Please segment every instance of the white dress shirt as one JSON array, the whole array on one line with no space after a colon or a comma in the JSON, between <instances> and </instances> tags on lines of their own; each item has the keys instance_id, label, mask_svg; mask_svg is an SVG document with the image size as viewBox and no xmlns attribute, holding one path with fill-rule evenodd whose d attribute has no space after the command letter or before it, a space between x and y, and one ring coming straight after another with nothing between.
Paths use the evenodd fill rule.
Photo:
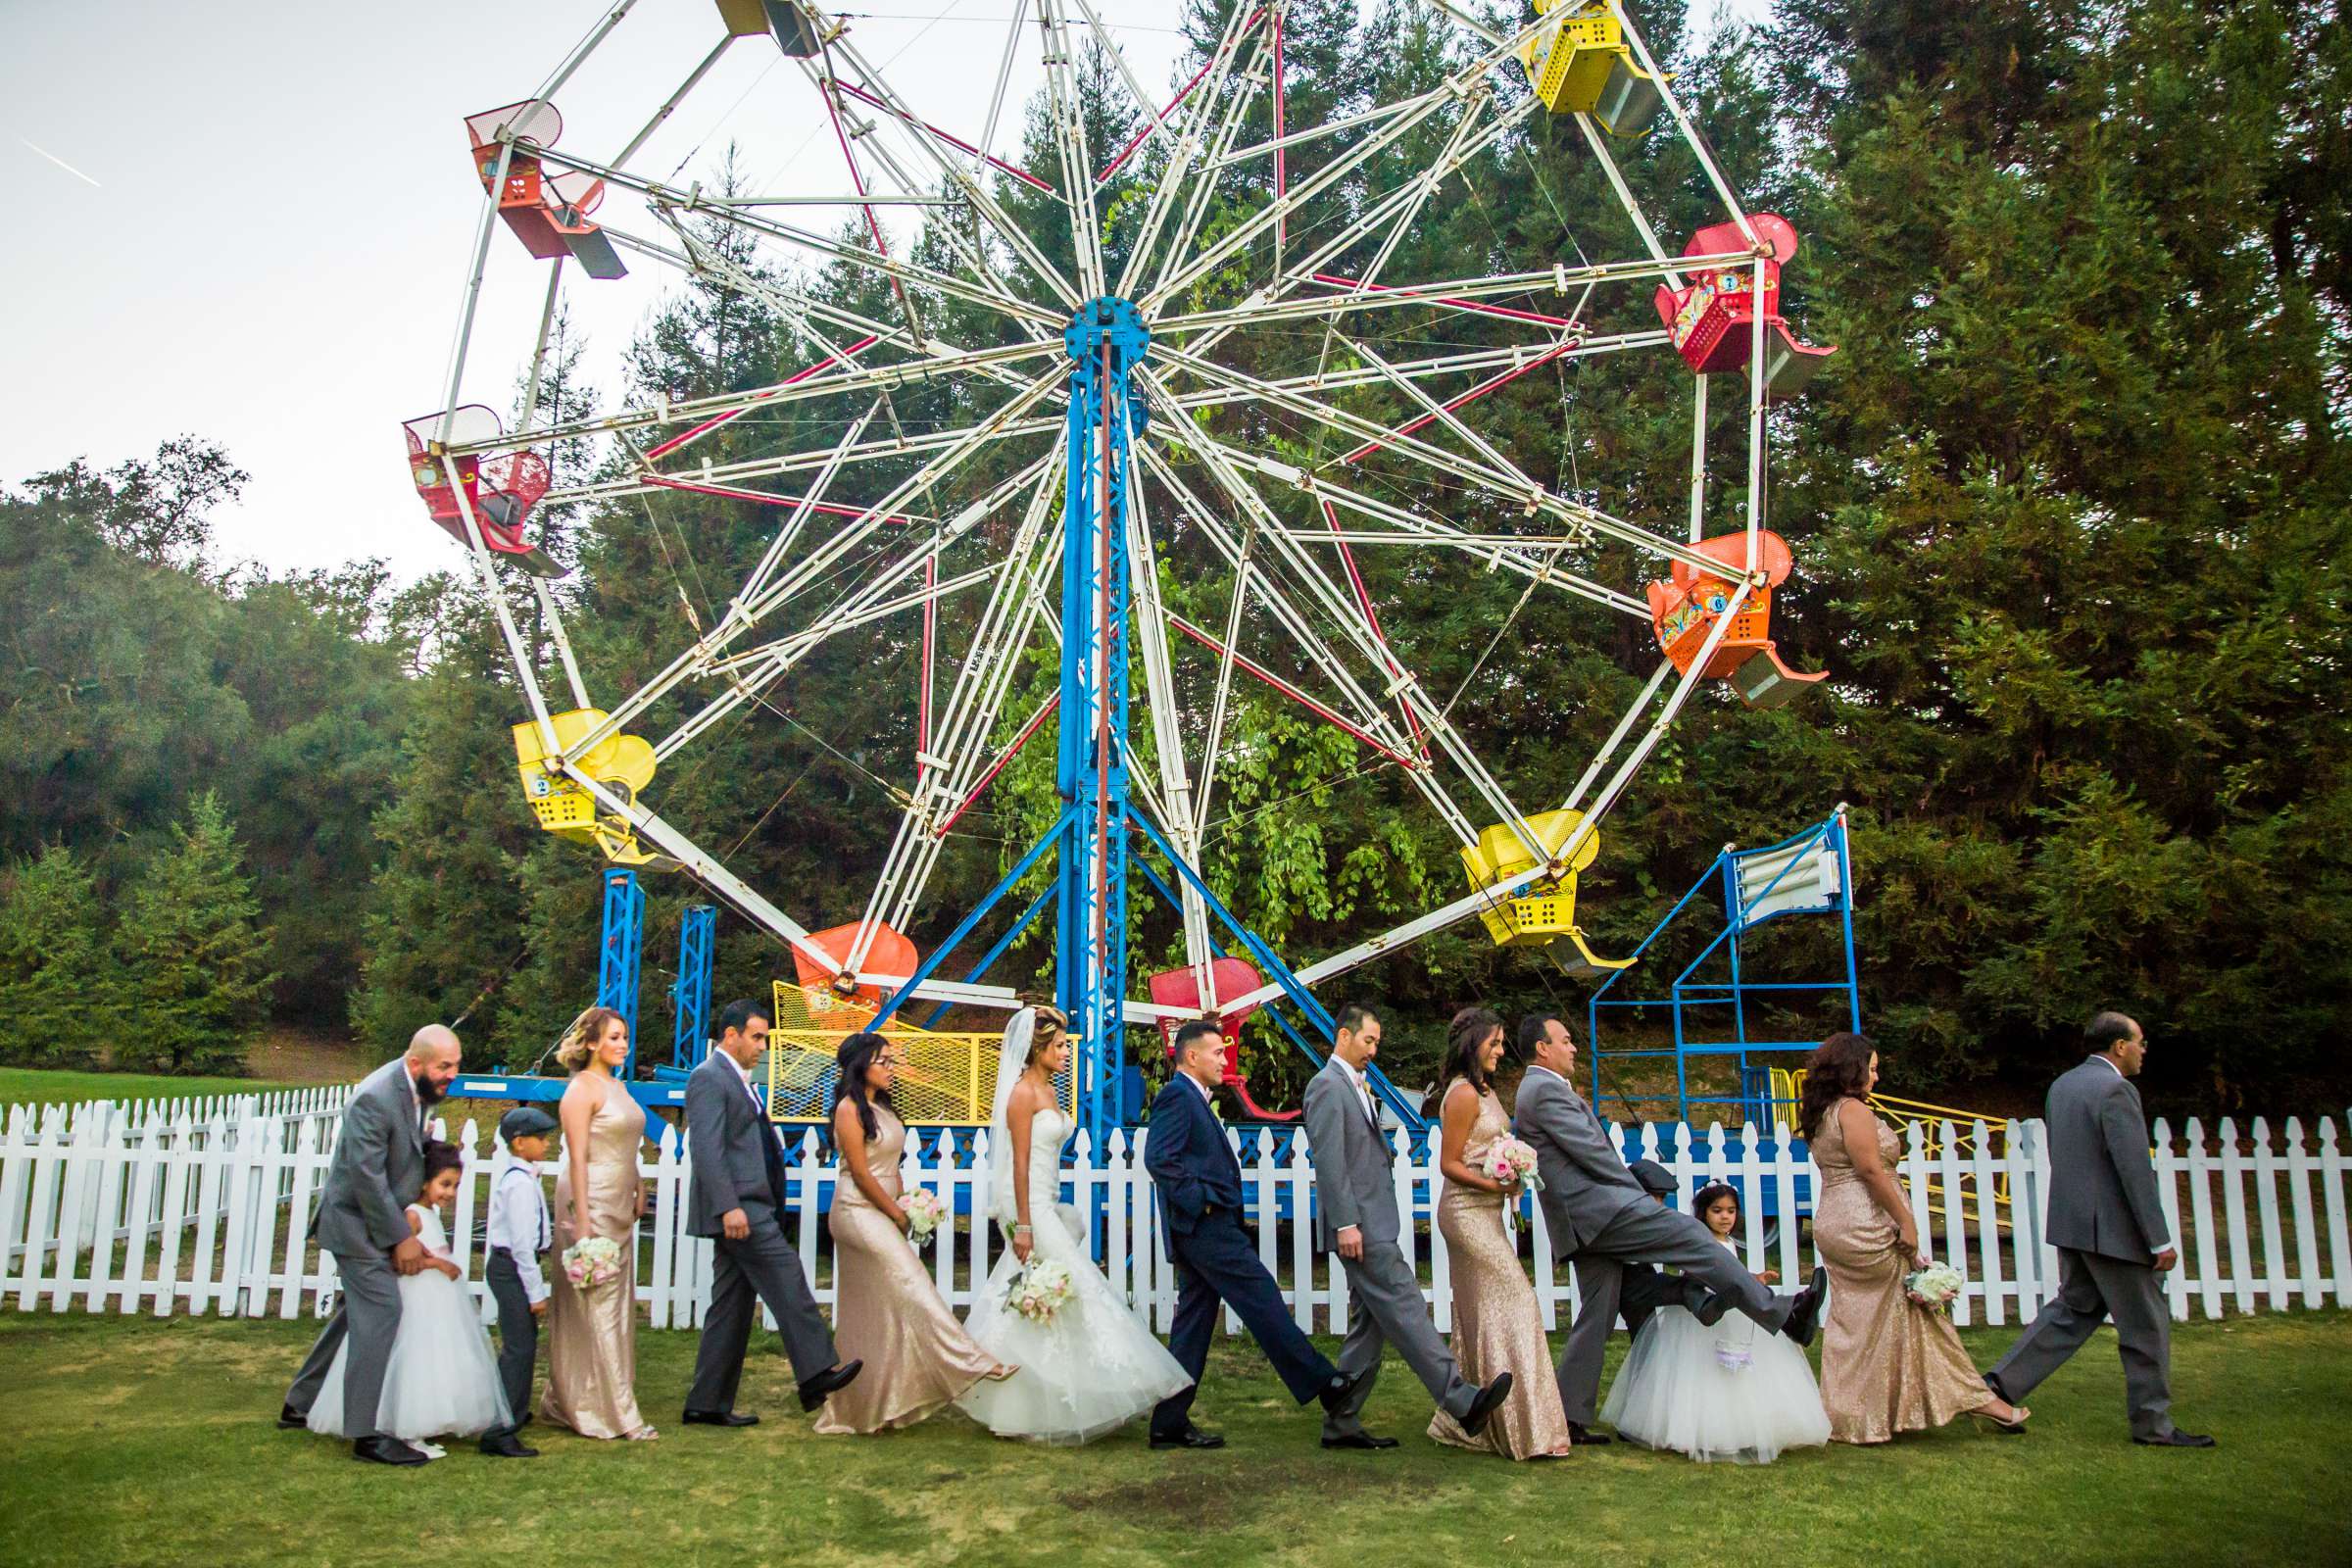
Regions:
<instances>
[{"instance_id":1,"label":"white dress shirt","mask_svg":"<svg viewBox=\"0 0 2352 1568\"><path fill-rule=\"evenodd\" d=\"M502 1151L494 1177L486 1228L486 1247L507 1249L528 1298L534 1304L549 1298L549 1289L539 1264L539 1254L552 1245L552 1232L545 1196L536 1167L508 1152Z\"/></svg>"}]
</instances>

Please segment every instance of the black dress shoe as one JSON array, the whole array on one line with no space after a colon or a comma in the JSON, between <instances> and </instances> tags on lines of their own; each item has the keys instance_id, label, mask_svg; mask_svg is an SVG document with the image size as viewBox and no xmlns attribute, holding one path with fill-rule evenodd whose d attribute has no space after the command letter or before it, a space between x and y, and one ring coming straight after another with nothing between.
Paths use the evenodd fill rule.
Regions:
<instances>
[{"instance_id":1,"label":"black dress shoe","mask_svg":"<svg viewBox=\"0 0 2352 1568\"><path fill-rule=\"evenodd\" d=\"M2187 1433L2177 1429L2162 1435L2151 1437L2134 1437L2132 1441L2141 1446L2169 1446L2190 1448L2212 1448L2219 1446L2212 1436Z\"/></svg>"},{"instance_id":2,"label":"black dress shoe","mask_svg":"<svg viewBox=\"0 0 2352 1568\"><path fill-rule=\"evenodd\" d=\"M1479 1392L1467 1413L1459 1423L1466 1435L1475 1438L1480 1434L1494 1413L1508 1396L1513 1385L1513 1375L1506 1371L1497 1374L1488 1385Z\"/></svg>"},{"instance_id":3,"label":"black dress shoe","mask_svg":"<svg viewBox=\"0 0 2352 1568\"><path fill-rule=\"evenodd\" d=\"M682 1412L682 1423L709 1425L725 1428L740 1428L758 1424L760 1418L756 1414L727 1411L717 1411L687 1409Z\"/></svg>"},{"instance_id":4,"label":"black dress shoe","mask_svg":"<svg viewBox=\"0 0 2352 1568\"><path fill-rule=\"evenodd\" d=\"M862 1360L852 1360L820 1373L801 1383L798 1390L802 1409L806 1412L817 1409L831 1394L849 1385L861 1372Z\"/></svg>"},{"instance_id":5,"label":"black dress shoe","mask_svg":"<svg viewBox=\"0 0 2352 1568\"><path fill-rule=\"evenodd\" d=\"M513 1431L484 1437L479 1444L480 1450L484 1455L516 1458L534 1458L539 1456L539 1450L522 1445Z\"/></svg>"},{"instance_id":6,"label":"black dress shoe","mask_svg":"<svg viewBox=\"0 0 2352 1568\"><path fill-rule=\"evenodd\" d=\"M1340 1413L1350 1409L1357 1396L1369 1386L1377 1375L1378 1368L1377 1363L1352 1376L1343 1373L1336 1374L1318 1396L1323 1407L1327 1413Z\"/></svg>"},{"instance_id":7,"label":"black dress shoe","mask_svg":"<svg viewBox=\"0 0 2352 1568\"><path fill-rule=\"evenodd\" d=\"M1226 1446L1226 1439L1220 1434L1210 1432L1189 1424L1182 1432L1174 1434L1152 1433L1149 1446L1152 1449L1218 1449Z\"/></svg>"},{"instance_id":8,"label":"black dress shoe","mask_svg":"<svg viewBox=\"0 0 2352 1568\"><path fill-rule=\"evenodd\" d=\"M1794 1297L1792 1306L1782 1327L1782 1334L1800 1348L1809 1346L1817 1335L1819 1317L1826 1294L1827 1282L1826 1269L1816 1269L1808 1285Z\"/></svg>"},{"instance_id":9,"label":"black dress shoe","mask_svg":"<svg viewBox=\"0 0 2352 1568\"><path fill-rule=\"evenodd\" d=\"M1581 1424L1568 1423L1573 1446L1606 1446L1614 1441L1610 1436L1592 1431Z\"/></svg>"},{"instance_id":10,"label":"black dress shoe","mask_svg":"<svg viewBox=\"0 0 2352 1568\"><path fill-rule=\"evenodd\" d=\"M275 1424L279 1430L288 1430L307 1428L307 1413L296 1410L291 1404L287 1403L283 1405Z\"/></svg>"},{"instance_id":11,"label":"black dress shoe","mask_svg":"<svg viewBox=\"0 0 2352 1568\"><path fill-rule=\"evenodd\" d=\"M1398 1439L1359 1432L1340 1437L1323 1437L1320 1446L1329 1449L1386 1450L1398 1446Z\"/></svg>"},{"instance_id":12,"label":"black dress shoe","mask_svg":"<svg viewBox=\"0 0 2352 1568\"><path fill-rule=\"evenodd\" d=\"M425 1465L428 1461L428 1455L397 1439L378 1435L358 1440L354 1446L354 1458L364 1461L405 1467Z\"/></svg>"}]
</instances>

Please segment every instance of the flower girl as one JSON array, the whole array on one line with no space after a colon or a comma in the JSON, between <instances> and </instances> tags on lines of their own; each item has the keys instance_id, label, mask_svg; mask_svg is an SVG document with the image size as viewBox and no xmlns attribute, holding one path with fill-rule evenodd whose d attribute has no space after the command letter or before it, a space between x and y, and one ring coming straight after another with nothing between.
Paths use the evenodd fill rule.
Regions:
<instances>
[{"instance_id":1,"label":"flower girl","mask_svg":"<svg viewBox=\"0 0 2352 1568\"><path fill-rule=\"evenodd\" d=\"M1801 1348L1779 1334L1766 1332L1736 1309L1708 1328L1681 1304L1661 1307L1643 1327L1611 1390L1601 1414L1623 1437L1652 1447L1674 1449L1699 1461L1771 1462L1785 1448L1827 1445L1830 1433L1813 1373ZM1732 1240L1740 1218L1739 1194L1729 1185L1713 1184L1697 1193L1692 1206L1723 1247L1738 1252ZM1769 1285L1777 1280L1769 1271L1758 1278Z\"/></svg>"},{"instance_id":2,"label":"flower girl","mask_svg":"<svg viewBox=\"0 0 2352 1568\"><path fill-rule=\"evenodd\" d=\"M450 1256L440 1210L455 1198L462 1180L462 1155L453 1144L427 1140L423 1152L424 1184L417 1200L405 1210L412 1232L427 1250L425 1268L400 1278L401 1317L387 1365L378 1416L379 1429L438 1459L446 1450L423 1439L445 1435L469 1437L512 1422L488 1338L476 1308L461 1283L464 1272ZM349 1341L338 1352L309 1418L312 1431L333 1435L342 1432L343 1367Z\"/></svg>"}]
</instances>

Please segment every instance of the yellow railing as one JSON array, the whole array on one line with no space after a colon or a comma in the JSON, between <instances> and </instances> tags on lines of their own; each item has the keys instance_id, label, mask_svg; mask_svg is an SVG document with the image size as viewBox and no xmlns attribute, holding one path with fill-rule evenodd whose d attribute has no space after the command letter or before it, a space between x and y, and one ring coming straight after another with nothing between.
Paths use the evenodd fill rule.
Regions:
<instances>
[{"instance_id":1,"label":"yellow railing","mask_svg":"<svg viewBox=\"0 0 2352 1568\"><path fill-rule=\"evenodd\" d=\"M829 1117L837 1053L844 1040L868 1026L876 1009L872 1004L779 980L774 985L775 1014L771 1022L767 1067L769 1115L779 1122L821 1122ZM931 1031L895 1019L882 1030L904 1059L892 1094L899 1115L908 1125L979 1127L988 1124L1002 1037L994 1033ZM1075 1078L1065 1070L1056 1084L1063 1108L1075 1116Z\"/></svg>"},{"instance_id":2,"label":"yellow railing","mask_svg":"<svg viewBox=\"0 0 2352 1568\"><path fill-rule=\"evenodd\" d=\"M2008 1225L2011 1197L2006 1161L2004 1117L1874 1093L1869 1099L1872 1105L1903 1129L1917 1127L1930 1164L1929 1206L1938 1217L1947 1217L1951 1200L1941 1179L1941 1162L1947 1147L1961 1169L1958 1199L1965 1216L1977 1188L1974 1161L1977 1152L1976 1123L1984 1124L1984 1152L1994 1168L1992 1196L1996 1225ZM1771 1068L1768 1081L1773 1099L1793 1107L1800 1102L1806 1070Z\"/></svg>"}]
</instances>

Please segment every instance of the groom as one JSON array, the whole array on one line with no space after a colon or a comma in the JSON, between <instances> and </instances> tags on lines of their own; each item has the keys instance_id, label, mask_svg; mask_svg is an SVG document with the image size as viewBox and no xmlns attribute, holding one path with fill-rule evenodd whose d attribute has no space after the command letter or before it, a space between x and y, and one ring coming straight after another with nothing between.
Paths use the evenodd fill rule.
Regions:
<instances>
[{"instance_id":1,"label":"groom","mask_svg":"<svg viewBox=\"0 0 2352 1568\"><path fill-rule=\"evenodd\" d=\"M1195 1426L1189 1416L1220 1305L1231 1304L1298 1404L1319 1397L1328 1419L1356 1406L1373 1378L1372 1368L1345 1376L1317 1351L1284 1307L1279 1291L1241 1223L1243 1189L1240 1169L1213 1108L1212 1090L1224 1077L1226 1043L1214 1023L1197 1019L1180 1026L1175 1039L1176 1073L1153 1100L1145 1144L1145 1163L1155 1185L1161 1212L1163 1245L1176 1269L1180 1292L1168 1348L1195 1383L1154 1407L1151 1429L1152 1448L1222 1448L1225 1439Z\"/></svg>"},{"instance_id":2,"label":"groom","mask_svg":"<svg viewBox=\"0 0 2352 1568\"><path fill-rule=\"evenodd\" d=\"M425 1267L425 1250L410 1229L404 1207L417 1199L422 1186L424 1115L445 1095L463 1055L458 1036L447 1027L432 1023L416 1031L404 1055L377 1068L355 1090L347 1106L309 1233L335 1258L340 1288L337 1304L284 1398L278 1427L303 1428L340 1347L349 1338L343 1389L344 1431L358 1459L399 1466L423 1465L427 1454L378 1430L384 1375L402 1315L398 1278Z\"/></svg>"},{"instance_id":3,"label":"groom","mask_svg":"<svg viewBox=\"0 0 2352 1568\"><path fill-rule=\"evenodd\" d=\"M1521 1042L1533 1058L1518 1092L1513 1132L1536 1149L1544 1187L1539 1196L1559 1262L1573 1262L1580 1291L1579 1307L1557 1374L1563 1407L1576 1445L1606 1441L1587 1432L1595 1415L1606 1340L1618 1315L1625 1265L1636 1262L1674 1266L1720 1298L1710 1311L1736 1307L1760 1326L1805 1346L1813 1339L1826 1284L1821 1272L1795 1296L1774 1296L1694 1217L1655 1202L1626 1162L1592 1108L1571 1084L1576 1049L1558 1017L1542 1014L1522 1024Z\"/></svg>"},{"instance_id":4,"label":"groom","mask_svg":"<svg viewBox=\"0 0 2352 1568\"><path fill-rule=\"evenodd\" d=\"M787 1186L782 1152L749 1075L766 1052L770 1018L759 1004L745 999L728 1004L721 1015L719 1039L688 1079L685 1098L690 1177L686 1230L715 1243L710 1292L683 1422L736 1429L758 1423L758 1416L733 1410L757 1301L764 1301L775 1320L795 1371L802 1410L812 1410L860 1372L860 1361L839 1364L834 1342L781 1223Z\"/></svg>"},{"instance_id":5,"label":"groom","mask_svg":"<svg viewBox=\"0 0 2352 1568\"><path fill-rule=\"evenodd\" d=\"M1482 1390L1461 1377L1455 1357L1431 1322L1417 1276L1401 1252L1391 1142L1381 1131L1364 1071L1377 1053L1383 1024L1368 1006L1351 1004L1338 1011L1333 1053L1303 1093L1303 1120L1315 1174L1315 1237L1319 1250L1338 1253L1350 1291L1349 1328L1337 1364L1343 1376L1362 1375L1362 1384L1345 1407L1327 1413L1321 1442L1325 1448L1384 1449L1396 1446L1396 1440L1368 1433L1359 1420L1386 1345L1393 1342L1441 1407L1474 1438L1511 1390L1512 1376L1505 1370Z\"/></svg>"}]
</instances>

